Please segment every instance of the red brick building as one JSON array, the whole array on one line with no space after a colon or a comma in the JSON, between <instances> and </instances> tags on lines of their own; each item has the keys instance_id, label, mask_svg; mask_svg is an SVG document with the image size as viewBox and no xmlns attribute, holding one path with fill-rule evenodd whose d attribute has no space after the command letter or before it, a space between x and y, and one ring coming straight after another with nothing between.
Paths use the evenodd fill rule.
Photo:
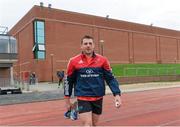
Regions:
<instances>
[{"instance_id":1,"label":"red brick building","mask_svg":"<svg viewBox=\"0 0 180 127\"><path fill-rule=\"evenodd\" d=\"M22 77L23 74L27 72L36 72L38 77L39 81L47 81L56 80L56 71L59 70L65 69L69 58L79 53L80 49L80 39L86 34L93 36L95 40L96 48L96 52L108 57L112 64L119 63L176 63L180 61L180 31L165 29L152 26L145 25L133 23L112 19L105 17L100 17L91 15L83 14L61 10L48 7L35 6L11 29L10 33L17 39L18 43L18 53L19 51L18 62L14 66L16 72Z\"/></svg>"}]
</instances>

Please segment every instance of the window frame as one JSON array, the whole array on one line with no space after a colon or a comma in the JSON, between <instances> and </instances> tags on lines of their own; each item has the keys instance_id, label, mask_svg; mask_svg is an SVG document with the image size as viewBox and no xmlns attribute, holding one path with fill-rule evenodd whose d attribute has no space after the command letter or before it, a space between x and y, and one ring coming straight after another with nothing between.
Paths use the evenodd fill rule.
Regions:
<instances>
[{"instance_id":1,"label":"window frame","mask_svg":"<svg viewBox=\"0 0 180 127\"><path fill-rule=\"evenodd\" d=\"M45 21L43 20L35 19L33 22L33 34L34 40L33 38L34 42L34 45L32 49L34 55L34 59L42 59L40 60L46 59L46 50L45 46L46 48L45 41L46 43L45 38ZM43 58L42 56L41 58L38 54L41 52L45 53L44 54ZM38 29L38 24L41 24L39 28ZM40 39L38 41L38 38L42 38Z\"/></svg>"}]
</instances>

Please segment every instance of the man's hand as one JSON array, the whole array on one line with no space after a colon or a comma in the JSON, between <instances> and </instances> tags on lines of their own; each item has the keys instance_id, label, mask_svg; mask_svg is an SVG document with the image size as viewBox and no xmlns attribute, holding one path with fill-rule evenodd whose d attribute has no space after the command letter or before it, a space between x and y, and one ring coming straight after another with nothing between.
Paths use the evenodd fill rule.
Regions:
<instances>
[{"instance_id":1,"label":"man's hand","mask_svg":"<svg viewBox=\"0 0 180 127\"><path fill-rule=\"evenodd\" d=\"M122 104L121 96L117 95L114 97L115 101L115 106L116 108L120 108L120 107Z\"/></svg>"}]
</instances>

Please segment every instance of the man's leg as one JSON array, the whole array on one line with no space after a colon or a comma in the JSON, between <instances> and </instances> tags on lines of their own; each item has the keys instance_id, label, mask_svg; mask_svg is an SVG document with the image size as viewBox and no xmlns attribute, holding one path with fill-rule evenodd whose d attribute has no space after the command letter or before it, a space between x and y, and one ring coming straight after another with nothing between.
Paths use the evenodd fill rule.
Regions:
<instances>
[{"instance_id":1,"label":"man's leg","mask_svg":"<svg viewBox=\"0 0 180 127\"><path fill-rule=\"evenodd\" d=\"M60 80L59 78L58 87L59 89L60 87Z\"/></svg>"},{"instance_id":2,"label":"man's leg","mask_svg":"<svg viewBox=\"0 0 180 127\"><path fill-rule=\"evenodd\" d=\"M79 117L83 124L83 126L92 126L92 110L91 103L88 101L78 100L78 107L79 113Z\"/></svg>"},{"instance_id":3,"label":"man's leg","mask_svg":"<svg viewBox=\"0 0 180 127\"><path fill-rule=\"evenodd\" d=\"M32 80L31 78L29 84L31 85L32 84Z\"/></svg>"},{"instance_id":4,"label":"man's leg","mask_svg":"<svg viewBox=\"0 0 180 127\"><path fill-rule=\"evenodd\" d=\"M79 115L81 122L82 120L83 126L92 126L92 112L86 112L84 113L80 113Z\"/></svg>"},{"instance_id":5,"label":"man's leg","mask_svg":"<svg viewBox=\"0 0 180 127\"><path fill-rule=\"evenodd\" d=\"M102 109L103 97L102 99L92 102L92 124L93 126L97 126L97 125L99 121L100 116L102 113Z\"/></svg>"},{"instance_id":6,"label":"man's leg","mask_svg":"<svg viewBox=\"0 0 180 127\"><path fill-rule=\"evenodd\" d=\"M100 115L93 113L92 114L92 124L93 126L97 126L97 124L99 121Z\"/></svg>"},{"instance_id":7,"label":"man's leg","mask_svg":"<svg viewBox=\"0 0 180 127\"><path fill-rule=\"evenodd\" d=\"M78 106L80 119L82 120L83 124L83 125L88 126L96 126L99 120L99 118L102 112L102 100L104 99L99 99L101 100L93 101L86 101L78 100Z\"/></svg>"}]
</instances>

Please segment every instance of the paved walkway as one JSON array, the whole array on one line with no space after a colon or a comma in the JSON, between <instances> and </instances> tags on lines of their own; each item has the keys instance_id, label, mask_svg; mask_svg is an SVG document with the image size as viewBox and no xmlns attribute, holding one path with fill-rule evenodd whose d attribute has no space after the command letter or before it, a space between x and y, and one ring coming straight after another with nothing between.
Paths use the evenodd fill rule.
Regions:
<instances>
[{"instance_id":1,"label":"paved walkway","mask_svg":"<svg viewBox=\"0 0 180 127\"><path fill-rule=\"evenodd\" d=\"M0 105L12 104L23 103L41 101L54 100L59 99L63 99L63 90L62 88L58 88L58 84L56 83L50 83L44 82L46 83L39 83L35 85L30 85L29 87L25 86L24 87L23 94L16 94L0 95ZM180 81L178 82L158 82L144 83L128 84L124 85L120 85L120 86L122 93L138 91L150 90L155 89L165 88L180 87ZM106 88L106 92L107 94L111 93L111 92L108 86Z\"/></svg>"},{"instance_id":2,"label":"paved walkway","mask_svg":"<svg viewBox=\"0 0 180 127\"><path fill-rule=\"evenodd\" d=\"M178 82L156 82L142 83L130 84L126 84L120 85L120 87L123 93L124 92L129 92L138 91L147 90L156 89L163 88L176 87L180 87L180 81L176 81ZM39 83L35 85L30 85L29 90L28 92L26 89L23 91L24 93L29 92L38 92L47 91L58 90L62 90L62 85L59 89L57 83L51 83L45 82L43 83ZM111 92L108 86L106 88L106 93L107 93Z\"/></svg>"}]
</instances>

